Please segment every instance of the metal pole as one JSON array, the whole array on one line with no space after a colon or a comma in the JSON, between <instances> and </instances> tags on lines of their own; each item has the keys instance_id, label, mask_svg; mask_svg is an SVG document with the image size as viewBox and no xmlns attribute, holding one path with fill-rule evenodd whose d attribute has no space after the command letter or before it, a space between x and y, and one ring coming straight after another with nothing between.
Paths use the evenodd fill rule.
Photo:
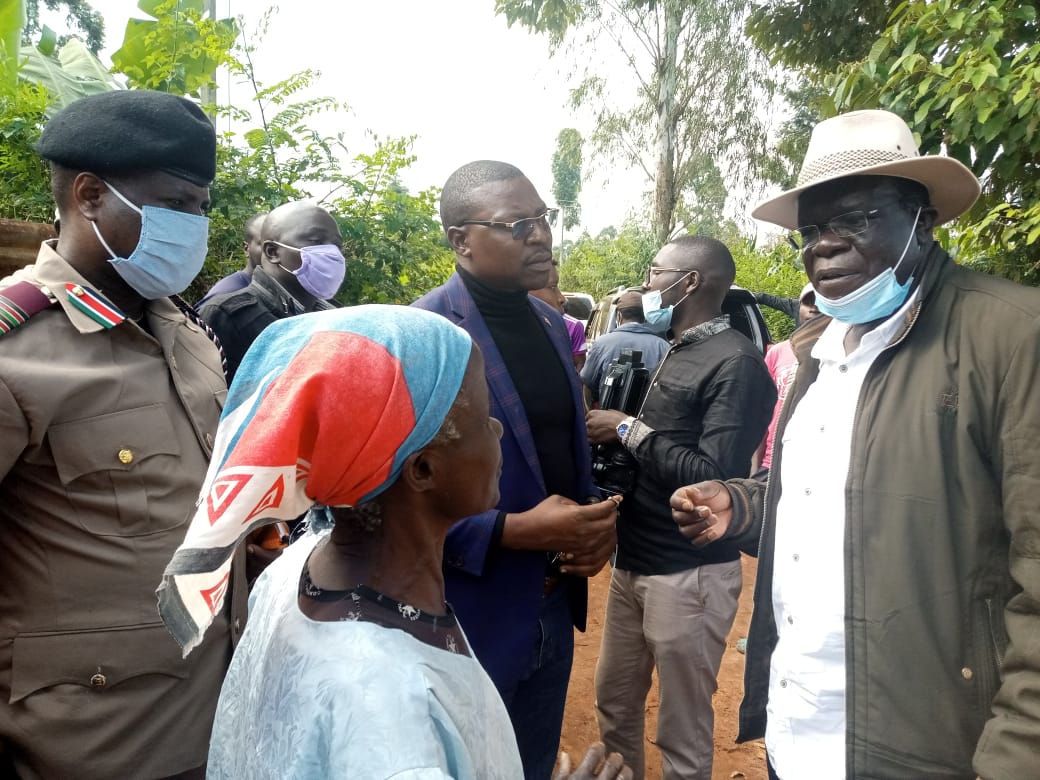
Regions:
<instances>
[{"instance_id":1,"label":"metal pole","mask_svg":"<svg viewBox=\"0 0 1040 780\"><path fill-rule=\"evenodd\" d=\"M217 90L216 79L216 72L210 84L202 88L201 93L202 101L207 108L207 112L210 119L211 123L215 124L216 120L216 94ZM205 0L204 8L210 19L215 21L217 14L217 8L216 4L217 0Z\"/></svg>"}]
</instances>

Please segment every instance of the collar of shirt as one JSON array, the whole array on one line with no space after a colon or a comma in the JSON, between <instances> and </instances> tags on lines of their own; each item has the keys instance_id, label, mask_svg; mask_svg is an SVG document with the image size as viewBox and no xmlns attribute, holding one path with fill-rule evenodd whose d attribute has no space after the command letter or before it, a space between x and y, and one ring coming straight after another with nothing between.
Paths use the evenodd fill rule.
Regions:
<instances>
[{"instance_id":1,"label":"collar of shirt","mask_svg":"<svg viewBox=\"0 0 1040 780\"><path fill-rule=\"evenodd\" d=\"M706 322L694 326L682 332L676 342L678 344L691 344L699 342L730 328L730 319L728 315L723 314Z\"/></svg>"},{"instance_id":2,"label":"collar of shirt","mask_svg":"<svg viewBox=\"0 0 1040 780\"><path fill-rule=\"evenodd\" d=\"M644 323L626 322L615 328L614 331L637 333L643 333L651 335L657 335L651 328Z\"/></svg>"},{"instance_id":3,"label":"collar of shirt","mask_svg":"<svg viewBox=\"0 0 1040 780\"><path fill-rule=\"evenodd\" d=\"M75 307L70 301L66 288L67 284L77 285L91 291L104 298L103 292L97 290L62 257L55 251L56 239L43 242L34 267L17 272L16 276L24 273L29 274L24 278L29 279L42 286L43 292L56 301L65 313L72 325L81 333L91 333L106 329L107 326ZM146 301L146 309L151 313L166 320L180 322L185 318L169 298ZM105 302L114 312L132 322L128 317L106 298Z\"/></svg>"}]
</instances>

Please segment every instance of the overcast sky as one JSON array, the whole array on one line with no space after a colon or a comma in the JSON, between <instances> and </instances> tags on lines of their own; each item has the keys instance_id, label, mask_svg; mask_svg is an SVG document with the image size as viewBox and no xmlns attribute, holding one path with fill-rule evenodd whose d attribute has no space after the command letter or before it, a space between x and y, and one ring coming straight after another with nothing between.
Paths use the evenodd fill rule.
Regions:
<instances>
[{"instance_id":1,"label":"overcast sky","mask_svg":"<svg viewBox=\"0 0 1040 780\"><path fill-rule=\"evenodd\" d=\"M494 0L283 0L256 55L259 80L269 84L309 67L323 73L311 95L330 95L351 105L350 113L328 119L322 130L345 131L352 152L370 151L373 145L364 130L384 136L418 135L413 149L418 161L402 175L405 184L414 191L443 183L453 170L472 159L501 159L521 167L548 203L552 203L551 159L559 129L571 126L588 135L592 117L573 114L567 107L566 61L549 58L547 40L516 27L508 28L504 18L494 15ZM580 198L584 226L594 233L608 225L619 226L630 212L643 210L642 192L650 187L639 173L601 166L585 184ZM108 52L119 46L129 17L146 18L133 0L89 0L105 16ZM265 0L217 0L218 16L245 16L249 28L271 4ZM249 106L251 87L220 80L218 102ZM611 75L617 82L627 79L623 69Z\"/></svg>"}]
</instances>

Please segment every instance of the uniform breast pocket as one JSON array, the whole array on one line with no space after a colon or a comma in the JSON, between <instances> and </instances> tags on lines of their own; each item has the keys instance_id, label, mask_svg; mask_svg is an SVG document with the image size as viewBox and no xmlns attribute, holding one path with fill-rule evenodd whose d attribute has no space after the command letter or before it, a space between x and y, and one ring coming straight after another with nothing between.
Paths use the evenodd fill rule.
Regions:
<instances>
[{"instance_id":1,"label":"uniform breast pocket","mask_svg":"<svg viewBox=\"0 0 1040 780\"><path fill-rule=\"evenodd\" d=\"M69 501L75 509L78 522L90 533L105 536L137 536L166 530L184 522L185 518L166 512L160 514L168 519L158 524L151 514L152 502L167 500L167 475L177 468L181 452L179 442L164 405L156 404L94 417L53 425L48 434L56 469Z\"/></svg>"}]
</instances>

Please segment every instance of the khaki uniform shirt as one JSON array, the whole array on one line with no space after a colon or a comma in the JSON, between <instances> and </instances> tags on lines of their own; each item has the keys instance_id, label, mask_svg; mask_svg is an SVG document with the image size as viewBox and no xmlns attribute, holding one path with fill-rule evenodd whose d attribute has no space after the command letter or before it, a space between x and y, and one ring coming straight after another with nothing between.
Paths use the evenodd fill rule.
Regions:
<instances>
[{"instance_id":1,"label":"khaki uniform shirt","mask_svg":"<svg viewBox=\"0 0 1040 780\"><path fill-rule=\"evenodd\" d=\"M147 331L128 319L108 329L71 305L65 284L90 285L46 243L36 263L0 282L0 288L22 279L47 289L58 302L0 338L0 580L0 740L22 777L162 777L205 764L212 718L231 647L245 613L218 616L203 643L186 660L158 617L155 592L165 567L184 536L206 472L226 388L214 343L167 298L147 303Z\"/></svg>"}]
</instances>

